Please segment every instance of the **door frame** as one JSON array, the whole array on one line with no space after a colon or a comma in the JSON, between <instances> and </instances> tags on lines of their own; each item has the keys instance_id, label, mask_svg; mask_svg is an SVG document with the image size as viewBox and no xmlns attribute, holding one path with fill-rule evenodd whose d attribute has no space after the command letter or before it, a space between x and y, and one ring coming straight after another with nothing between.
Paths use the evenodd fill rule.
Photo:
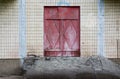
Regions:
<instances>
[{"instance_id":1,"label":"door frame","mask_svg":"<svg viewBox=\"0 0 120 79\"><path fill-rule=\"evenodd\" d=\"M77 8L79 8L79 21L78 19L79 23L79 34L80 32L79 36L80 34L79 39L79 58L81 55L81 7L79 6L44 6L43 9L44 7L43 11L44 9L43 14L44 12L43 17L43 54L44 52L43 56L45 57L44 42L44 32L45 20L45 8L48 8L46 7L50 8L63 7L69 7L74 8L72 7ZM50 57L51 57L51 56L50 55ZM57 56L56 55L56 57L57 57Z\"/></svg>"}]
</instances>

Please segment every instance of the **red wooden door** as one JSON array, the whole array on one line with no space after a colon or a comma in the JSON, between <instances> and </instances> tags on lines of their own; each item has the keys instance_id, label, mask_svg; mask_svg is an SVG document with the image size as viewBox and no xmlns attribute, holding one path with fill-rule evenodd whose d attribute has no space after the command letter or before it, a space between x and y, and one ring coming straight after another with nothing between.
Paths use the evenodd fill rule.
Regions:
<instances>
[{"instance_id":1,"label":"red wooden door","mask_svg":"<svg viewBox=\"0 0 120 79\"><path fill-rule=\"evenodd\" d=\"M80 8L78 7L45 7L44 12L45 12L44 15L44 55L47 56L80 56L80 18L79 14L80 16L80 10L79 12Z\"/></svg>"}]
</instances>

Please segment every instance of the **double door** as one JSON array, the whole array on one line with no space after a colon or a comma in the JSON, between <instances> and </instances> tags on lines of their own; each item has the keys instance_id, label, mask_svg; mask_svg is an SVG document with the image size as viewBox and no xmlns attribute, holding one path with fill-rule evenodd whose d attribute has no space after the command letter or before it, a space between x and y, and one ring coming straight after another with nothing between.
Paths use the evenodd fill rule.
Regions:
<instances>
[{"instance_id":1,"label":"double door","mask_svg":"<svg viewBox=\"0 0 120 79\"><path fill-rule=\"evenodd\" d=\"M80 15L79 17L80 13L80 7L45 7L44 10L44 55L47 56L80 56Z\"/></svg>"}]
</instances>

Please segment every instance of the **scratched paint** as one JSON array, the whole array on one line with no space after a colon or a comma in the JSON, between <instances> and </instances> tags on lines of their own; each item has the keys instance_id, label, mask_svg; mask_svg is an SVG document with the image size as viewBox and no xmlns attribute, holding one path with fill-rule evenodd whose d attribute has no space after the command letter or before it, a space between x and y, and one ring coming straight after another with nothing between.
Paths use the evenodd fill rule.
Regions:
<instances>
[{"instance_id":1,"label":"scratched paint","mask_svg":"<svg viewBox=\"0 0 120 79\"><path fill-rule=\"evenodd\" d=\"M65 0L60 0L57 4L57 6L70 6L70 3Z\"/></svg>"},{"instance_id":2,"label":"scratched paint","mask_svg":"<svg viewBox=\"0 0 120 79\"><path fill-rule=\"evenodd\" d=\"M19 0L19 55L21 59L21 65L23 62L23 58L26 57L26 21L25 8L25 0Z\"/></svg>"},{"instance_id":3,"label":"scratched paint","mask_svg":"<svg viewBox=\"0 0 120 79\"><path fill-rule=\"evenodd\" d=\"M103 56L105 56L104 47L104 0L98 0L98 55Z\"/></svg>"}]
</instances>

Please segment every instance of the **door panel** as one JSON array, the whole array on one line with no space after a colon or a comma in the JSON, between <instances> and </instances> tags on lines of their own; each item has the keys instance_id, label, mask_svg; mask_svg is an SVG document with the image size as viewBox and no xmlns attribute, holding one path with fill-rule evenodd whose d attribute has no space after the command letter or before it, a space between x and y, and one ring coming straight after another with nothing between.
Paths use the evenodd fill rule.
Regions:
<instances>
[{"instance_id":1,"label":"door panel","mask_svg":"<svg viewBox=\"0 0 120 79\"><path fill-rule=\"evenodd\" d=\"M58 15L59 13L59 18L62 19L79 19L79 10L78 9L80 8L73 7L67 8L69 7L60 7L58 8L59 12Z\"/></svg>"},{"instance_id":2,"label":"door panel","mask_svg":"<svg viewBox=\"0 0 120 79\"><path fill-rule=\"evenodd\" d=\"M45 51L45 56L66 56L75 57L79 57L80 56L80 52L78 51Z\"/></svg>"},{"instance_id":3,"label":"door panel","mask_svg":"<svg viewBox=\"0 0 120 79\"><path fill-rule=\"evenodd\" d=\"M58 8L57 7L53 7L49 8L51 7L46 7L44 10L45 15L45 19L58 19L59 18L58 15Z\"/></svg>"},{"instance_id":4,"label":"door panel","mask_svg":"<svg viewBox=\"0 0 120 79\"><path fill-rule=\"evenodd\" d=\"M63 31L63 40L62 38L64 46L62 47L64 47L63 50L64 51L77 51L81 49L79 49L80 47L80 43L79 45L80 41L79 35L80 35L79 29L79 25L77 20L66 20L64 21L60 21L63 23L61 23L64 30Z\"/></svg>"},{"instance_id":5,"label":"door panel","mask_svg":"<svg viewBox=\"0 0 120 79\"><path fill-rule=\"evenodd\" d=\"M60 50L60 45L59 32L59 21L53 20L46 20L45 23L44 32L45 30L44 39L44 48L46 51L59 50Z\"/></svg>"}]
</instances>

